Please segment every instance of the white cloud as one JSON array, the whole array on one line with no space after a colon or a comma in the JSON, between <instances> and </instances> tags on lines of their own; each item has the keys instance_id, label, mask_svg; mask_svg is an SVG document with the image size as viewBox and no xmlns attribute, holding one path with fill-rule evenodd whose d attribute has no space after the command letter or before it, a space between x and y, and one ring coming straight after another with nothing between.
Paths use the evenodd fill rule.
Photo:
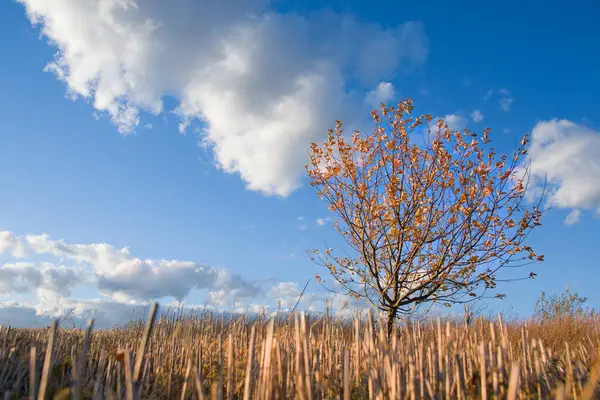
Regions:
<instances>
[{"instance_id":1,"label":"white cloud","mask_svg":"<svg viewBox=\"0 0 600 400\"><path fill-rule=\"evenodd\" d=\"M329 217L323 217L325 218L320 218L316 219L316 222L318 226L323 226L332 219Z\"/></svg>"},{"instance_id":2,"label":"white cloud","mask_svg":"<svg viewBox=\"0 0 600 400\"><path fill-rule=\"evenodd\" d=\"M454 114L448 114L443 117L439 117L433 118L430 124L430 129L435 129L438 119L443 119L449 129L462 131L466 126L467 121L464 117Z\"/></svg>"},{"instance_id":3,"label":"white cloud","mask_svg":"<svg viewBox=\"0 0 600 400\"><path fill-rule=\"evenodd\" d=\"M298 300L302 301L306 304L311 302L313 298L312 294L306 293L306 297L303 295L301 299L300 297L302 290L296 282L280 282L271 288L268 294L269 298L275 299L279 302L282 309L289 309L295 305Z\"/></svg>"},{"instance_id":4,"label":"white cloud","mask_svg":"<svg viewBox=\"0 0 600 400\"><path fill-rule=\"evenodd\" d=\"M298 306L313 312L320 310L322 312L325 305L340 318L344 318L349 316L356 311L365 310L370 306L363 300L357 300L351 296L347 296L337 293L332 294L314 293L309 290L311 282L308 283L307 289L303 294L304 285L300 286L295 282L280 282L274 285L268 293L269 297L278 301L282 309L286 311L290 310L298 301Z\"/></svg>"},{"instance_id":5,"label":"white cloud","mask_svg":"<svg viewBox=\"0 0 600 400\"><path fill-rule=\"evenodd\" d=\"M185 119L183 120L178 125L178 132L185 135L187 130L191 124L189 119Z\"/></svg>"},{"instance_id":6,"label":"white cloud","mask_svg":"<svg viewBox=\"0 0 600 400\"><path fill-rule=\"evenodd\" d=\"M491 89L487 91L483 99L484 101L490 99L494 92L493 89Z\"/></svg>"},{"instance_id":7,"label":"white cloud","mask_svg":"<svg viewBox=\"0 0 600 400\"><path fill-rule=\"evenodd\" d=\"M393 84L389 82L381 82L375 89L367 93L365 97L365 102L372 107L376 109L379 109L381 103L384 103L389 106L388 103L395 98L396 94L395 88Z\"/></svg>"},{"instance_id":8,"label":"white cloud","mask_svg":"<svg viewBox=\"0 0 600 400\"><path fill-rule=\"evenodd\" d=\"M80 300L63 298L57 299L50 296L42 299L35 304L15 301L0 303L0 321L11 326L26 327L41 327L48 326L55 318L61 320L61 326L69 328L73 326L81 328L85 327L88 320L93 319L95 328L100 329L116 326L123 326L133 319L139 318L143 319L147 317L150 304L146 302L126 303L102 299ZM168 304L160 304L164 307L159 308L160 313L166 314L168 310Z\"/></svg>"},{"instance_id":9,"label":"white cloud","mask_svg":"<svg viewBox=\"0 0 600 400\"><path fill-rule=\"evenodd\" d=\"M158 0L139 1L133 0L17 0L24 5L30 21L40 26L42 33L57 50L56 58L46 68L66 84L69 96L88 98L97 111L108 115L121 133L127 134L136 128L143 117L140 111L163 113L162 95L175 96L180 102L176 112L181 118L180 131L196 120L203 124L203 142L211 146L218 167L229 173L239 174L250 189L268 194L285 196L299 186L310 142L324 137L337 118L350 122L367 109L362 101L364 94L355 95L345 84L351 80L370 87L401 72L409 72L423 63L427 56L427 40L421 23L409 22L387 29L328 11L314 13L309 19L293 13L282 14L269 10L268 0L178 1L176 5Z\"/></svg>"},{"instance_id":10,"label":"white cloud","mask_svg":"<svg viewBox=\"0 0 600 400\"><path fill-rule=\"evenodd\" d=\"M57 296L62 297L70 296L73 288L78 285L86 283L87 280L85 271L77 266L73 266L69 267L46 262L35 263L27 262L17 262L15 263L6 263L0 266L0 296L7 297L16 294L25 294L35 292L53 293Z\"/></svg>"},{"instance_id":11,"label":"white cloud","mask_svg":"<svg viewBox=\"0 0 600 400\"><path fill-rule=\"evenodd\" d=\"M40 271L30 264L26 263L15 263L13 264L4 264L0 270L0 294L5 296L12 293L26 293L35 289L41 285L42 279Z\"/></svg>"},{"instance_id":12,"label":"white cloud","mask_svg":"<svg viewBox=\"0 0 600 400\"><path fill-rule=\"evenodd\" d=\"M581 210L575 209L568 214L564 221L564 223L568 226L570 226L575 224L580 221L581 215Z\"/></svg>"},{"instance_id":13,"label":"white cloud","mask_svg":"<svg viewBox=\"0 0 600 400\"><path fill-rule=\"evenodd\" d=\"M20 245L36 255L50 255L61 260L75 262L73 267L55 266L50 263L41 263L35 267L31 264L6 264L0 271L5 274L6 280L0 274L0 280L10 286L20 288L29 283L28 289L42 287L67 296L66 288L82 281L78 276L89 275L100 291L114 298L123 299L149 299L171 297L182 300L194 289L206 289L210 291L229 290L233 296L238 295L243 298L259 291L257 287L225 269L210 267L189 261L140 259L131 255L128 248L117 249L107 243L91 244L68 244L61 240L53 240L47 235L28 235L18 237L11 233L3 232L3 236L12 236L16 241L13 247Z\"/></svg>"},{"instance_id":14,"label":"white cloud","mask_svg":"<svg viewBox=\"0 0 600 400\"><path fill-rule=\"evenodd\" d=\"M531 143L527 153L531 164L532 182L531 193L539 193L543 182L547 177L548 187L546 193L549 205L559 208L575 209L565 222L575 223L580 217L580 210L589 210L596 211L600 210L600 132L567 120L555 120L537 122L531 133Z\"/></svg>"},{"instance_id":15,"label":"white cloud","mask_svg":"<svg viewBox=\"0 0 600 400\"><path fill-rule=\"evenodd\" d=\"M132 256L128 248L116 248L106 243L86 244L74 244L52 239L47 235L16 235L10 232L0 232L0 256L13 256L14 248L21 248L31 260L13 262L0 265L0 295L4 301L0 303L0 320L18 326L46 326L52 318L71 315L68 321L82 327L88 318L95 318L99 326L111 326L126 323L133 315L145 317L147 311L141 312L153 300L159 300L163 305L173 299L183 301L192 291L202 289L207 292L207 306L213 311L234 310L241 312L263 309L275 310L277 300L287 305L297 300L301 290L295 282L277 282L272 280L250 281L226 269L206 266L191 261L142 259ZM312 311L323 311L328 295L308 290L302 297L300 307ZM88 299L72 298L73 293L89 292L90 297L99 292L103 297ZM60 263L39 260L47 258L57 259ZM29 294L27 301L15 300Z\"/></svg>"},{"instance_id":16,"label":"white cloud","mask_svg":"<svg viewBox=\"0 0 600 400\"><path fill-rule=\"evenodd\" d=\"M0 255L6 251L10 251L13 257L17 258L21 258L25 257L25 252L24 248L20 242L11 232L5 231L0 231Z\"/></svg>"},{"instance_id":17,"label":"white cloud","mask_svg":"<svg viewBox=\"0 0 600 400\"><path fill-rule=\"evenodd\" d=\"M504 111L509 111L514 99L510 96L510 92L507 88L502 88L498 90L498 92L501 97L499 100L499 103L501 107Z\"/></svg>"},{"instance_id":18,"label":"white cloud","mask_svg":"<svg viewBox=\"0 0 600 400\"><path fill-rule=\"evenodd\" d=\"M478 110L476 110L471 113L471 117L474 122L480 122L484 119L484 115Z\"/></svg>"},{"instance_id":19,"label":"white cloud","mask_svg":"<svg viewBox=\"0 0 600 400\"><path fill-rule=\"evenodd\" d=\"M69 328L73 326L84 329L88 320L93 319L95 328L101 329L125 325L133 319L146 319L150 305L150 302L121 302L102 299L80 300L62 298L58 299L43 299L37 305L25 302L9 301L0 303L0 320L4 324L16 327L44 327L50 325L54 318L62 319L61 326ZM285 312L295 305L300 297L298 308L312 312L323 312L326 303L339 319L351 316L357 311L364 311L368 306L363 302L341 295L331 295L306 293L300 298L301 290L296 283L282 282L274 287L268 294L270 301L280 300L281 311ZM201 306L205 311L244 314L265 312L272 315L277 311L277 304L268 304L256 303L244 304L236 303L221 307L215 305L207 304ZM158 314L165 315L177 308L178 304L161 303ZM197 314L198 306L184 306L181 311L185 314Z\"/></svg>"}]
</instances>

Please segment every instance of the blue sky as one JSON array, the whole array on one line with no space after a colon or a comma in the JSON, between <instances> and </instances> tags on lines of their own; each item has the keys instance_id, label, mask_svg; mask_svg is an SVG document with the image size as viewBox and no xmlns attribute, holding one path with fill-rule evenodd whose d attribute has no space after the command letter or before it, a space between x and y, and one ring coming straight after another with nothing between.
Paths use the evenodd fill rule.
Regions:
<instances>
[{"instance_id":1,"label":"blue sky","mask_svg":"<svg viewBox=\"0 0 600 400\"><path fill-rule=\"evenodd\" d=\"M546 261L536 266L537 280L502 285L508 299L488 303L491 310L509 309L528 316L541 290L557 294L567 286L588 297L590 306L600 306L596 252L600 227L600 144L598 27L594 20L600 9L594 2L548 2L542 10L533 3L510 1L492 7L478 3L414 2L392 5L358 1L227 1L216 7L209 2L175 1L168 11L158 1L130 2L129 10L120 9L113 0L65 1L25 0L0 4L0 188L0 227L6 243L30 243L24 258L15 257L14 246L5 245L0 259L11 272L0 276L1 299L7 310L36 310L38 319L75 307L82 314L102 299L116 309L125 302L145 301L157 294L186 293L186 304L203 304L211 290L219 305L239 294L239 303L272 304L283 296L289 302L318 270L304 250L341 242L329 223L316 222L330 214L307 184L303 170L311 140L320 140L338 117L353 127L368 127L370 99L392 101L411 96L418 112L425 112L477 131L490 126L497 150L510 151L522 134L538 129L532 161L538 177L550 176L552 208L530 242ZM125 272L101 257L127 247L131 253L124 260L152 260L156 269L162 259L203 264L213 272L178 289L175 281L191 277L188 264L159 290L142 281L147 271ZM74 254L101 242L112 246L89 257ZM73 269L89 277L66 280L70 273L51 275L52 268ZM43 271L54 279L14 277L23 271ZM309 287L315 307L322 298L314 279ZM243 290L253 284L261 288L260 300ZM0 323L15 316L0 312Z\"/></svg>"}]
</instances>

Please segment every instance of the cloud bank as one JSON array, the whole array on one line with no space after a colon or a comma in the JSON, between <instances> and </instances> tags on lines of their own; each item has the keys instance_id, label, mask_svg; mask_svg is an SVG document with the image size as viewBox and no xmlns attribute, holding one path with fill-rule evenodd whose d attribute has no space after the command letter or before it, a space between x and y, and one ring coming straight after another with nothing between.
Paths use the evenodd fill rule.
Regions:
<instances>
[{"instance_id":1,"label":"cloud bank","mask_svg":"<svg viewBox=\"0 0 600 400\"><path fill-rule=\"evenodd\" d=\"M128 248L116 248L107 243L75 244L53 239L47 234L17 235L9 231L0 231L0 259L10 259L0 266L0 323L25 326L44 325L53 318L70 315L70 321L80 326L89 318L95 318L100 326L105 327L125 323L133 317L145 317L143 311L150 301L158 300L164 305L175 304L186 300L190 294L204 291L205 295L201 305L216 311L256 312L260 309L274 311L278 303L283 311L298 301L301 290L296 282L281 282L270 280L250 281L227 269L213 267L190 261L157 259L144 259L133 256ZM312 311L324 309L325 300L331 299L325 293L309 290L303 295L299 306ZM347 300L357 306L361 304Z\"/></svg>"},{"instance_id":2,"label":"cloud bank","mask_svg":"<svg viewBox=\"0 0 600 400\"><path fill-rule=\"evenodd\" d=\"M242 299L260 294L260 289L255 283L244 280L239 274L234 274L225 269L212 267L189 261L143 259L132 256L128 248L115 248L107 243L87 244L70 244L60 240L52 240L47 234L37 235L33 234L18 236L8 231L0 232L0 248L5 252L14 254L15 250L19 249L21 258L48 256L71 265L67 266L48 262L21 262L4 264L0 270L0 293L25 292L35 289L43 288L64 296L69 295L73 286L80 284L95 284L100 292L108 297L125 301L145 300L170 297L182 302L192 290L206 289L210 292L228 291L232 298Z\"/></svg>"}]
</instances>

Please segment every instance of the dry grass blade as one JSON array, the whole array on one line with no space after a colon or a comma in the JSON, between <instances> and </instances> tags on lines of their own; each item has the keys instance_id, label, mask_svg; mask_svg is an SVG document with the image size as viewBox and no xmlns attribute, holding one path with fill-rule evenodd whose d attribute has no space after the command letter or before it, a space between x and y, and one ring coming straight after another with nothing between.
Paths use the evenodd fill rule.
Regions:
<instances>
[{"instance_id":1,"label":"dry grass blade","mask_svg":"<svg viewBox=\"0 0 600 400\"><path fill-rule=\"evenodd\" d=\"M350 394L351 396L350 389L350 354L348 350L345 350L344 354L343 369L343 394L344 400L350 400Z\"/></svg>"},{"instance_id":2,"label":"dry grass blade","mask_svg":"<svg viewBox=\"0 0 600 400\"><path fill-rule=\"evenodd\" d=\"M508 391L507 400L516 400L518 394L520 382L520 367L517 363L512 366L510 377Z\"/></svg>"},{"instance_id":3,"label":"dry grass blade","mask_svg":"<svg viewBox=\"0 0 600 400\"><path fill-rule=\"evenodd\" d=\"M192 365L193 361L191 356L188 360L188 361L185 374L183 387L181 393L181 400L185 400L186 397L187 387L192 369Z\"/></svg>"},{"instance_id":4,"label":"dry grass blade","mask_svg":"<svg viewBox=\"0 0 600 400\"><path fill-rule=\"evenodd\" d=\"M119 351L118 355L124 366L125 383L126 395L126 400L134 400L136 397L135 383L132 376L132 370L131 353L129 349Z\"/></svg>"},{"instance_id":5,"label":"dry grass blade","mask_svg":"<svg viewBox=\"0 0 600 400\"><path fill-rule=\"evenodd\" d=\"M233 400L235 387L234 364L233 336L231 332L229 335L228 342L227 368L227 400Z\"/></svg>"},{"instance_id":6,"label":"dry grass blade","mask_svg":"<svg viewBox=\"0 0 600 400\"><path fill-rule=\"evenodd\" d=\"M133 378L134 382L138 382L140 378L145 354L152 329L156 316L158 309L158 303L154 302L151 308L145 328L143 337L140 343L137 354L136 361L135 369L133 373Z\"/></svg>"},{"instance_id":7,"label":"dry grass blade","mask_svg":"<svg viewBox=\"0 0 600 400\"><path fill-rule=\"evenodd\" d=\"M78 358L76 367L74 369L75 376L72 395L73 400L79 400L81 397L81 386L82 384L81 380L85 374L86 362L87 360L90 342L94 321L95 320L89 320L88 324L82 345L81 353Z\"/></svg>"},{"instance_id":8,"label":"dry grass blade","mask_svg":"<svg viewBox=\"0 0 600 400\"><path fill-rule=\"evenodd\" d=\"M487 400L487 381L486 362L485 346L482 342L479 347L480 367L480 378L481 392L481 396L482 400Z\"/></svg>"},{"instance_id":9,"label":"dry grass blade","mask_svg":"<svg viewBox=\"0 0 600 400\"><path fill-rule=\"evenodd\" d=\"M30 359L29 372L30 376L29 391L29 400L37 400L37 350L34 345L30 350Z\"/></svg>"},{"instance_id":10,"label":"dry grass blade","mask_svg":"<svg viewBox=\"0 0 600 400\"><path fill-rule=\"evenodd\" d=\"M44 362L43 366L41 379L39 391L39 399L44 400L46 395L50 378L55 338L56 338L56 333L58 326L58 321L54 320L52 324L50 329Z\"/></svg>"},{"instance_id":11,"label":"dry grass blade","mask_svg":"<svg viewBox=\"0 0 600 400\"><path fill-rule=\"evenodd\" d=\"M204 387L202 380L201 375L196 367L193 367L193 371L192 371L194 379L196 391L197 396L198 400L204 400L207 398L204 392L203 385Z\"/></svg>"},{"instance_id":12,"label":"dry grass blade","mask_svg":"<svg viewBox=\"0 0 600 400\"><path fill-rule=\"evenodd\" d=\"M248 355L245 374L245 378L243 400L249 400L251 395L252 370L254 354L255 345L256 325L253 325L251 329L248 350Z\"/></svg>"}]
</instances>

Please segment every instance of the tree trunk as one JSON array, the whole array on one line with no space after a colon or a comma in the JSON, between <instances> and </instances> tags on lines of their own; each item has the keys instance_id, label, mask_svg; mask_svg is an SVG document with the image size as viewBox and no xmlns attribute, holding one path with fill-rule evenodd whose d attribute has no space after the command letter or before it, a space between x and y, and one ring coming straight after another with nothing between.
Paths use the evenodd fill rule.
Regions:
<instances>
[{"instance_id":1,"label":"tree trunk","mask_svg":"<svg viewBox=\"0 0 600 400\"><path fill-rule=\"evenodd\" d=\"M393 329L395 324L397 313L397 309L389 309L387 312L387 337L390 338L393 332Z\"/></svg>"}]
</instances>

